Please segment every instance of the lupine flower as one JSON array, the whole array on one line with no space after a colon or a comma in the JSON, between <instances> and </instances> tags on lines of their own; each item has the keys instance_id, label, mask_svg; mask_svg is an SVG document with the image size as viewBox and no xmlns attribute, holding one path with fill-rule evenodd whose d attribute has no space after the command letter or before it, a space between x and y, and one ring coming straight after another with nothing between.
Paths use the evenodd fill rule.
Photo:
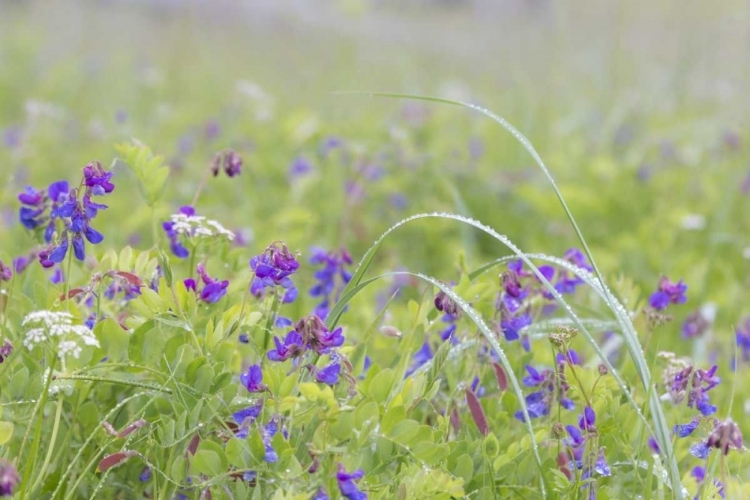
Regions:
<instances>
[{"instance_id":1,"label":"lupine flower","mask_svg":"<svg viewBox=\"0 0 750 500\"><path fill-rule=\"evenodd\" d=\"M251 393L258 392L264 392L268 387L262 383L263 375L260 365L252 365L248 368L247 372L240 375L240 380L243 386Z\"/></svg>"},{"instance_id":2,"label":"lupine flower","mask_svg":"<svg viewBox=\"0 0 750 500\"><path fill-rule=\"evenodd\" d=\"M15 487L19 484L20 478L13 464L5 460L0 460L0 496L9 496L13 495Z\"/></svg>"},{"instance_id":3,"label":"lupine flower","mask_svg":"<svg viewBox=\"0 0 750 500\"><path fill-rule=\"evenodd\" d=\"M324 320L328 314L331 300L337 300L341 290L350 280L352 275L345 267L352 264L352 260L350 255L344 248L339 252L327 252L320 248L314 248L309 262L313 265L322 267L315 272L314 276L317 282L309 291L310 296L320 298L321 302L315 308L314 313Z\"/></svg>"},{"instance_id":4,"label":"lupine flower","mask_svg":"<svg viewBox=\"0 0 750 500\"><path fill-rule=\"evenodd\" d=\"M203 264L198 264L197 271L203 283L203 287L198 291L198 285L194 279L190 278L184 280L184 284L187 289L197 293L199 297L203 302L210 303L216 303L225 295L229 284L228 280L218 281L208 275Z\"/></svg>"},{"instance_id":5,"label":"lupine flower","mask_svg":"<svg viewBox=\"0 0 750 500\"><path fill-rule=\"evenodd\" d=\"M356 470L351 473L347 472L342 464L339 464L336 476L338 486L342 496L349 500L365 500L368 498L366 493L359 490L355 482L360 480L364 476L364 472L360 469Z\"/></svg>"},{"instance_id":6,"label":"lupine flower","mask_svg":"<svg viewBox=\"0 0 750 500\"><path fill-rule=\"evenodd\" d=\"M234 233L223 227L219 222L196 215L195 209L190 206L184 206L179 209L178 213L171 215L170 220L163 223L162 227L170 242L170 247L174 255L180 258L186 258L189 254L189 250L184 246L180 240L180 236L184 236L196 244L203 240L212 240L218 238L233 241L235 237Z\"/></svg>"},{"instance_id":7,"label":"lupine flower","mask_svg":"<svg viewBox=\"0 0 750 500\"><path fill-rule=\"evenodd\" d=\"M214 176L217 176L222 169L229 178L239 175L241 173L241 169L243 162L239 154L235 151L230 149L231 150L222 151L215 154L210 165L210 170Z\"/></svg>"},{"instance_id":8,"label":"lupine flower","mask_svg":"<svg viewBox=\"0 0 750 500\"><path fill-rule=\"evenodd\" d=\"M652 308L660 311L666 309L669 304L680 304L685 303L687 299L686 295L687 287L681 280L676 283L671 282L667 277L663 276L660 280L656 291L650 296L649 303Z\"/></svg>"}]
</instances>

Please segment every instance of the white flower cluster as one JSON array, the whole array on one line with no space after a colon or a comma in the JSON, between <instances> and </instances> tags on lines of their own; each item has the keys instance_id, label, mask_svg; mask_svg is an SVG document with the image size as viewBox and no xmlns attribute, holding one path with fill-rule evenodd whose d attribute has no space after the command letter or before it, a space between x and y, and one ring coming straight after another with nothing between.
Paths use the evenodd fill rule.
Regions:
<instances>
[{"instance_id":1,"label":"white flower cluster","mask_svg":"<svg viewBox=\"0 0 750 500\"><path fill-rule=\"evenodd\" d=\"M35 311L27 315L22 322L22 326L31 327L27 332L23 342L28 349L32 350L39 344L54 338L59 338L58 347L58 355L63 361L66 356L71 356L78 359L82 351L82 345L99 347L99 342L90 330L85 325L74 325L72 315L66 312L42 311Z\"/></svg>"},{"instance_id":2,"label":"white flower cluster","mask_svg":"<svg viewBox=\"0 0 750 500\"><path fill-rule=\"evenodd\" d=\"M235 239L235 234L231 231L222 226L219 222L208 219L202 216L189 216L181 213L171 215L171 220L173 224L172 230L179 234L183 234L192 237L224 237L231 241Z\"/></svg>"}]
</instances>

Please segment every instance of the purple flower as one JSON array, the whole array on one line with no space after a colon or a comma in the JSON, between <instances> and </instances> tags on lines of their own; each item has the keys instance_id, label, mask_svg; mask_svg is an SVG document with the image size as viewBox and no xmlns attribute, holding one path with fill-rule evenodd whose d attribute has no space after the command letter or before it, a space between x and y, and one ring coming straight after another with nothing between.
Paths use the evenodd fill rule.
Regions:
<instances>
[{"instance_id":1,"label":"purple flower","mask_svg":"<svg viewBox=\"0 0 750 500\"><path fill-rule=\"evenodd\" d=\"M11 496L15 492L13 491L20 481L20 478L13 464L5 460L0 460L0 496Z\"/></svg>"},{"instance_id":2,"label":"purple flower","mask_svg":"<svg viewBox=\"0 0 750 500\"><path fill-rule=\"evenodd\" d=\"M325 492L322 488L316 491L316 492L310 500L330 500L330 498Z\"/></svg>"},{"instance_id":3,"label":"purple flower","mask_svg":"<svg viewBox=\"0 0 750 500\"><path fill-rule=\"evenodd\" d=\"M317 371L315 376L316 380L320 383L324 383L330 385L334 385L338 383L341 369L340 363L335 362Z\"/></svg>"},{"instance_id":4,"label":"purple flower","mask_svg":"<svg viewBox=\"0 0 750 500\"><path fill-rule=\"evenodd\" d=\"M717 448L726 456L729 452L730 447L741 451L743 445L743 438L740 430L736 423L729 419L717 422L713 430L706 441L707 448Z\"/></svg>"},{"instance_id":5,"label":"purple flower","mask_svg":"<svg viewBox=\"0 0 750 500\"><path fill-rule=\"evenodd\" d=\"M429 342L424 342L421 348L415 353L413 357L413 361L412 365L408 368L405 374L407 377L432 358L433 354L429 344Z\"/></svg>"},{"instance_id":6,"label":"purple flower","mask_svg":"<svg viewBox=\"0 0 750 500\"><path fill-rule=\"evenodd\" d=\"M673 431L676 434L680 437L686 437L692 434L698 426L700 422L700 417L695 417L690 423L684 424L678 424L674 426Z\"/></svg>"},{"instance_id":7,"label":"purple flower","mask_svg":"<svg viewBox=\"0 0 750 500\"><path fill-rule=\"evenodd\" d=\"M591 407L587 406L584 408L584 412L579 418L579 427L583 430L595 430L594 423L595 425L596 417L594 410Z\"/></svg>"},{"instance_id":8,"label":"purple flower","mask_svg":"<svg viewBox=\"0 0 750 500\"><path fill-rule=\"evenodd\" d=\"M247 372L240 375L240 380L243 386L251 393L259 392L263 392L267 389L266 385L262 383L263 375L260 365L252 365L248 368Z\"/></svg>"},{"instance_id":9,"label":"purple flower","mask_svg":"<svg viewBox=\"0 0 750 500\"><path fill-rule=\"evenodd\" d=\"M242 425L253 422L259 417L262 409L262 403L245 408L234 413L232 416L234 420L238 425Z\"/></svg>"},{"instance_id":10,"label":"purple flower","mask_svg":"<svg viewBox=\"0 0 750 500\"><path fill-rule=\"evenodd\" d=\"M539 385L545 382L547 378L545 374L539 372L530 365L526 365L526 369L530 376L525 377L522 382L527 386L531 387ZM549 372L549 370L546 371Z\"/></svg>"},{"instance_id":11,"label":"purple flower","mask_svg":"<svg viewBox=\"0 0 750 500\"><path fill-rule=\"evenodd\" d=\"M103 195L111 192L116 188L110 180L113 174L114 173L105 171L101 163L97 161L86 165L83 170L85 184L88 188L89 194L96 195Z\"/></svg>"},{"instance_id":12,"label":"purple flower","mask_svg":"<svg viewBox=\"0 0 750 500\"><path fill-rule=\"evenodd\" d=\"M332 331L329 331L324 322L317 316L313 314L305 318L300 319L295 325L295 330L301 337L304 344L319 354L327 354L332 348L339 347L344 343L343 329L339 327Z\"/></svg>"},{"instance_id":13,"label":"purple flower","mask_svg":"<svg viewBox=\"0 0 750 500\"><path fill-rule=\"evenodd\" d=\"M186 278L183 282L187 290L195 292L204 303L215 303L225 296L229 284L228 280L219 281L211 277L205 270L205 265L201 263L197 267L197 272L204 286L198 291L198 284L194 278Z\"/></svg>"},{"instance_id":14,"label":"purple flower","mask_svg":"<svg viewBox=\"0 0 750 500\"><path fill-rule=\"evenodd\" d=\"M655 453L660 455L661 451L657 441L656 440L653 436L650 436L648 440L648 444L649 448Z\"/></svg>"},{"instance_id":15,"label":"purple flower","mask_svg":"<svg viewBox=\"0 0 750 500\"><path fill-rule=\"evenodd\" d=\"M11 355L13 351L14 347L9 340L5 339L3 343L0 347L0 364Z\"/></svg>"},{"instance_id":16,"label":"purple flower","mask_svg":"<svg viewBox=\"0 0 750 500\"><path fill-rule=\"evenodd\" d=\"M347 472L342 464L339 464L336 476L338 486L342 496L349 500L367 500L367 494L359 490L355 482L361 480L365 473L360 469L356 470L351 473Z\"/></svg>"},{"instance_id":17,"label":"purple flower","mask_svg":"<svg viewBox=\"0 0 750 500\"><path fill-rule=\"evenodd\" d=\"M241 169L243 162L239 154L235 151L230 149L226 151L222 151L215 154L210 165L210 170L214 176L217 176L222 169L229 178L239 175L241 173Z\"/></svg>"},{"instance_id":18,"label":"purple flower","mask_svg":"<svg viewBox=\"0 0 750 500\"><path fill-rule=\"evenodd\" d=\"M700 441L702 442L697 443L690 447L690 453L697 458L704 459L708 457L710 450L705 441Z\"/></svg>"},{"instance_id":19,"label":"purple flower","mask_svg":"<svg viewBox=\"0 0 750 500\"><path fill-rule=\"evenodd\" d=\"M513 316L508 315L501 320L500 327L507 341L513 341L519 339L521 331L532 323L531 315L526 312L521 314Z\"/></svg>"},{"instance_id":20,"label":"purple flower","mask_svg":"<svg viewBox=\"0 0 750 500\"><path fill-rule=\"evenodd\" d=\"M292 179L298 178L303 176L309 173L313 170L313 165L306 158L302 157L297 157L290 166L288 170L288 176Z\"/></svg>"},{"instance_id":21,"label":"purple flower","mask_svg":"<svg viewBox=\"0 0 750 500\"><path fill-rule=\"evenodd\" d=\"M328 316L330 301L337 300L342 289L350 280L352 275L345 267L352 264L352 259L348 252L344 249L339 252L327 252L320 248L314 248L310 260L311 264L322 267L315 272L314 276L317 282L309 291L309 295L313 297L318 297L322 299L315 309L315 314L324 320Z\"/></svg>"},{"instance_id":22,"label":"purple flower","mask_svg":"<svg viewBox=\"0 0 750 500\"><path fill-rule=\"evenodd\" d=\"M274 337L274 341L276 348L269 351L267 354L268 359L272 361L281 362L291 358L294 358L302 354L307 349L300 334L295 330L292 331L288 332L283 342L277 337Z\"/></svg>"},{"instance_id":23,"label":"purple flower","mask_svg":"<svg viewBox=\"0 0 750 500\"><path fill-rule=\"evenodd\" d=\"M687 301L686 295L687 287L681 280L676 283L671 282L667 277L663 276L660 280L656 291L650 296L649 303L654 310L664 310L670 304L681 304Z\"/></svg>"},{"instance_id":24,"label":"purple flower","mask_svg":"<svg viewBox=\"0 0 750 500\"><path fill-rule=\"evenodd\" d=\"M148 482L151 478L151 468L147 466L145 466L139 475L139 481L142 482Z\"/></svg>"}]
</instances>

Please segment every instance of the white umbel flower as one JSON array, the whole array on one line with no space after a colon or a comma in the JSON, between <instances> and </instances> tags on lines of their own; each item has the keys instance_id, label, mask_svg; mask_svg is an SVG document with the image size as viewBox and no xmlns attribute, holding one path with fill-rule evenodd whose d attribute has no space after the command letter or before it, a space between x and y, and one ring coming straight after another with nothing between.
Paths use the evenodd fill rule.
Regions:
<instances>
[{"instance_id":1,"label":"white umbel flower","mask_svg":"<svg viewBox=\"0 0 750 500\"><path fill-rule=\"evenodd\" d=\"M38 345L56 338L59 339L57 345L59 358L63 361L68 355L78 359L82 351L82 346L88 346L99 347L99 342L93 334L85 325L73 325L73 316L66 312L46 311L35 311L27 315L21 325L29 328L23 341L24 346L32 350Z\"/></svg>"},{"instance_id":2,"label":"white umbel flower","mask_svg":"<svg viewBox=\"0 0 750 500\"><path fill-rule=\"evenodd\" d=\"M228 230L218 222L204 217L195 215L191 216L181 213L171 215L171 220L173 224L172 230L179 234L183 234L190 237L203 237L207 238L220 237L224 237L230 241L234 241L235 235L232 231Z\"/></svg>"}]
</instances>

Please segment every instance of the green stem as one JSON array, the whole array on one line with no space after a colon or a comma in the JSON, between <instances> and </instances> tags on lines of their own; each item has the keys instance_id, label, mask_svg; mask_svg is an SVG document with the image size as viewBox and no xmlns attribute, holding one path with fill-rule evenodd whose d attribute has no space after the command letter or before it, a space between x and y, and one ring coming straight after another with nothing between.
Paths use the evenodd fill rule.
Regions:
<instances>
[{"instance_id":1,"label":"green stem","mask_svg":"<svg viewBox=\"0 0 750 500\"><path fill-rule=\"evenodd\" d=\"M266 321L264 332L263 348L262 353L267 353L272 333L273 326L275 322L277 313L280 308L281 302L278 294L274 288L274 295L273 302L270 309L269 315ZM266 356L262 356L260 364L262 368L265 360L266 360Z\"/></svg>"},{"instance_id":2,"label":"green stem","mask_svg":"<svg viewBox=\"0 0 750 500\"><path fill-rule=\"evenodd\" d=\"M54 450L60 423L64 398L61 395L57 401L57 407L52 432L51 438L49 442L46 456L42 465L41 469L29 491L32 495L36 490L36 489L44 478Z\"/></svg>"},{"instance_id":3,"label":"green stem","mask_svg":"<svg viewBox=\"0 0 750 500\"><path fill-rule=\"evenodd\" d=\"M69 249L68 256L66 266L65 276L63 277L64 281L64 297L66 302L67 312L70 312L70 302L69 298L70 284L70 280L72 264L73 253L74 253L72 249Z\"/></svg>"},{"instance_id":4,"label":"green stem","mask_svg":"<svg viewBox=\"0 0 750 500\"><path fill-rule=\"evenodd\" d=\"M79 380L97 382L103 382L142 388L153 390L169 394L173 393L170 389L162 387L158 385L122 379L116 379L104 377L80 375L61 375L56 378L59 380Z\"/></svg>"},{"instance_id":5,"label":"green stem","mask_svg":"<svg viewBox=\"0 0 750 500\"><path fill-rule=\"evenodd\" d=\"M31 454L27 462L22 481L22 488L20 494L20 498L25 498L26 488L30 479L32 471L35 467L36 457L38 451L41 434L42 424L44 420L44 407L46 404L51 383L54 376L54 369L57 358L53 357L52 361L49 368L49 373L42 393L37 404L34 408L30 420L30 424L25 433L20 447L21 453L24 450L31 424L36 416L37 412L41 409L42 413L37 423L34 435L34 439L31 448Z\"/></svg>"}]
</instances>

